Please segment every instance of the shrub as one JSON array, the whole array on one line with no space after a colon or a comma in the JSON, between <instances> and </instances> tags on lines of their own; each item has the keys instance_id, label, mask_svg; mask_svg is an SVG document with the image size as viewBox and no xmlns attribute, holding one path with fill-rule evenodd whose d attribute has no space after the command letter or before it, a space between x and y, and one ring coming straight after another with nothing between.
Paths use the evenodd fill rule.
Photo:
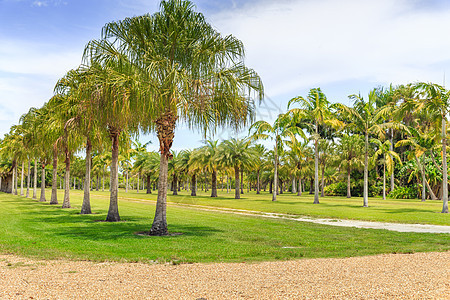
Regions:
<instances>
[{"instance_id":1,"label":"shrub","mask_svg":"<svg viewBox=\"0 0 450 300\"><path fill-rule=\"evenodd\" d=\"M417 198L417 192L416 188L412 187L407 187L401 186L399 187L398 187L389 193L388 196L395 199L413 199Z\"/></svg>"}]
</instances>

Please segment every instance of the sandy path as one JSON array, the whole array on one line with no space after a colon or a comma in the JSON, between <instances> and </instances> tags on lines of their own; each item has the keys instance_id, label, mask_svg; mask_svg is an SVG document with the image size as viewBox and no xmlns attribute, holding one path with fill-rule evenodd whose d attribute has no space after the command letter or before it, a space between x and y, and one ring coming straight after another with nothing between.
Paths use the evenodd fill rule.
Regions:
<instances>
[{"instance_id":1,"label":"sandy path","mask_svg":"<svg viewBox=\"0 0 450 300\"><path fill-rule=\"evenodd\" d=\"M450 252L439 253L394 254L340 259L308 259L293 261L254 263L236 263L169 265L151 265L136 263L97 263L82 261L36 261L12 255L0 255L0 299L193 299L450 299Z\"/></svg>"}]
</instances>

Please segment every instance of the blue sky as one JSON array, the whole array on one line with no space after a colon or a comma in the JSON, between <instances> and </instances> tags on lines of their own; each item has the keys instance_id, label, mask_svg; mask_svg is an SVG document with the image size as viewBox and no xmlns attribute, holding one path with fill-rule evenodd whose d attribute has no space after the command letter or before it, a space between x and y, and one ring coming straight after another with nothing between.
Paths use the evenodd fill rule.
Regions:
<instances>
[{"instance_id":1,"label":"blue sky","mask_svg":"<svg viewBox=\"0 0 450 300\"><path fill-rule=\"evenodd\" d=\"M273 120L279 112L285 111L288 100L299 95L306 96L310 88L321 87L331 101L348 103L347 96L359 92L363 95L376 86L421 81L444 83L444 74L450 78L450 1L410 0L256 0L241 1L195 0L198 9L218 31L224 34L233 34L243 41L246 49L246 64L256 70L263 80L267 97L266 103L257 109L257 118ZM18 123L19 117L32 106L39 107L52 96L52 92L55 82L70 69L80 65L83 48L88 41L99 37L102 27L106 22L157 11L160 1L144 0L117 1L95 0L0 0L0 136L9 131L10 126ZM179 126L175 138L173 148L177 150L200 145L201 136ZM215 138L227 138L234 134L225 128ZM153 140L152 148L157 150L157 139L153 136L143 137L143 141Z\"/></svg>"}]
</instances>

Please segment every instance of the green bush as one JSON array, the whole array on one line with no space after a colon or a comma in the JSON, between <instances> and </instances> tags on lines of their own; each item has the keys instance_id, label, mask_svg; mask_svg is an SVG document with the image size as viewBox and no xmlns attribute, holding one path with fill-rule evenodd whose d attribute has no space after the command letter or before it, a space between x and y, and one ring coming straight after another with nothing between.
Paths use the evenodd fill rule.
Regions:
<instances>
[{"instance_id":1,"label":"green bush","mask_svg":"<svg viewBox=\"0 0 450 300\"><path fill-rule=\"evenodd\" d=\"M327 186L325 186L324 191L325 195L330 196L346 196L347 194L347 187L346 183L342 182L336 182L338 183L334 183Z\"/></svg>"},{"instance_id":2,"label":"green bush","mask_svg":"<svg viewBox=\"0 0 450 300\"><path fill-rule=\"evenodd\" d=\"M401 186L399 187L398 187L389 193L388 196L395 199L413 199L417 198L417 192L416 188L412 187L407 187Z\"/></svg>"}]
</instances>

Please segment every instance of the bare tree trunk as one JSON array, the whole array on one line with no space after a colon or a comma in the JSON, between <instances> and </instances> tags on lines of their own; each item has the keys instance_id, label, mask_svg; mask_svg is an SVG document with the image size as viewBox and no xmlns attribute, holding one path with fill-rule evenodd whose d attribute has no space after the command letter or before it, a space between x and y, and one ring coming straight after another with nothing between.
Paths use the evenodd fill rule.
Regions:
<instances>
[{"instance_id":1,"label":"bare tree trunk","mask_svg":"<svg viewBox=\"0 0 450 300\"><path fill-rule=\"evenodd\" d=\"M239 165L235 165L234 167L235 171L235 199L240 199L240 193L239 189L240 185L239 176Z\"/></svg>"},{"instance_id":2,"label":"bare tree trunk","mask_svg":"<svg viewBox=\"0 0 450 300\"><path fill-rule=\"evenodd\" d=\"M119 137L120 131L114 128L110 129L110 135L112 142L112 152L110 174L110 203L107 216L106 221L111 222L115 222L120 221L120 218L118 208L118 167L119 145Z\"/></svg>"},{"instance_id":3,"label":"bare tree trunk","mask_svg":"<svg viewBox=\"0 0 450 300\"><path fill-rule=\"evenodd\" d=\"M45 164L42 164L42 168L41 181L41 189L40 202L44 202L46 201L45 194Z\"/></svg>"},{"instance_id":4,"label":"bare tree trunk","mask_svg":"<svg viewBox=\"0 0 450 300\"><path fill-rule=\"evenodd\" d=\"M57 164L58 158L57 147L56 143L53 147L53 161L52 168L53 166L52 175L52 188L51 195L50 204L54 204L54 205L58 204L57 195Z\"/></svg>"},{"instance_id":5,"label":"bare tree trunk","mask_svg":"<svg viewBox=\"0 0 450 300\"><path fill-rule=\"evenodd\" d=\"M92 147L91 142L89 138L87 138L86 145L85 169L85 177L84 192L82 206L80 214L91 214L90 195L90 191L91 169L91 151ZM97 191L98 189L98 183L97 185Z\"/></svg>"},{"instance_id":6,"label":"bare tree trunk","mask_svg":"<svg viewBox=\"0 0 450 300\"><path fill-rule=\"evenodd\" d=\"M351 169L349 166L347 169L347 198L351 198Z\"/></svg>"},{"instance_id":7,"label":"bare tree trunk","mask_svg":"<svg viewBox=\"0 0 450 300\"><path fill-rule=\"evenodd\" d=\"M139 193L139 182L140 184L139 179L140 179L140 175L138 172L137 179L137 193Z\"/></svg>"},{"instance_id":8,"label":"bare tree trunk","mask_svg":"<svg viewBox=\"0 0 450 300\"><path fill-rule=\"evenodd\" d=\"M15 190L14 194L17 195L18 195L18 178L17 163L15 166L15 174L16 178L15 183Z\"/></svg>"},{"instance_id":9,"label":"bare tree trunk","mask_svg":"<svg viewBox=\"0 0 450 300\"><path fill-rule=\"evenodd\" d=\"M426 201L426 179L423 172L421 172L422 178L422 200L423 202Z\"/></svg>"},{"instance_id":10,"label":"bare tree trunk","mask_svg":"<svg viewBox=\"0 0 450 300\"><path fill-rule=\"evenodd\" d=\"M27 184L26 197L29 198L30 194L30 188L31 172L31 164L29 158L28 161L28 165L27 174L28 172L27 179ZM0 188L1 186L1 181L0 183Z\"/></svg>"},{"instance_id":11,"label":"bare tree trunk","mask_svg":"<svg viewBox=\"0 0 450 300\"><path fill-rule=\"evenodd\" d=\"M105 182L104 177L105 173L104 175L105 172L103 168L102 173L102 191L104 191L104 186Z\"/></svg>"},{"instance_id":12,"label":"bare tree trunk","mask_svg":"<svg viewBox=\"0 0 450 300\"><path fill-rule=\"evenodd\" d=\"M295 193L293 194L297 193L297 188L295 176L292 176L292 193Z\"/></svg>"},{"instance_id":13,"label":"bare tree trunk","mask_svg":"<svg viewBox=\"0 0 450 300\"><path fill-rule=\"evenodd\" d=\"M24 162L22 161L21 179L20 195L20 196L24 196L24 192L23 188L24 182Z\"/></svg>"},{"instance_id":14,"label":"bare tree trunk","mask_svg":"<svg viewBox=\"0 0 450 300\"><path fill-rule=\"evenodd\" d=\"M33 193L33 197L31 198L36 199L37 199L37 161L35 158L34 165L34 173L33 180L34 178Z\"/></svg>"},{"instance_id":15,"label":"bare tree trunk","mask_svg":"<svg viewBox=\"0 0 450 300\"><path fill-rule=\"evenodd\" d=\"M213 170L212 174L211 191L211 197L218 197L217 192L217 171L215 170Z\"/></svg>"},{"instance_id":16,"label":"bare tree trunk","mask_svg":"<svg viewBox=\"0 0 450 300\"><path fill-rule=\"evenodd\" d=\"M128 193L128 169L126 172L126 185L125 183L126 191L124 192Z\"/></svg>"},{"instance_id":17,"label":"bare tree trunk","mask_svg":"<svg viewBox=\"0 0 450 300\"><path fill-rule=\"evenodd\" d=\"M302 194L302 180L300 176L298 179L298 187L297 196L301 196Z\"/></svg>"},{"instance_id":18,"label":"bare tree trunk","mask_svg":"<svg viewBox=\"0 0 450 300\"><path fill-rule=\"evenodd\" d=\"M229 177L227 173L227 182L226 180L227 193L229 193Z\"/></svg>"},{"instance_id":19,"label":"bare tree trunk","mask_svg":"<svg viewBox=\"0 0 450 300\"><path fill-rule=\"evenodd\" d=\"M368 134L366 131L365 136L365 152L364 171L364 179L363 198L363 207L368 207Z\"/></svg>"},{"instance_id":20,"label":"bare tree trunk","mask_svg":"<svg viewBox=\"0 0 450 300\"><path fill-rule=\"evenodd\" d=\"M62 208L69 208L71 207L70 202L70 155L66 144L65 155L65 186L64 199L63 203Z\"/></svg>"}]
</instances>

